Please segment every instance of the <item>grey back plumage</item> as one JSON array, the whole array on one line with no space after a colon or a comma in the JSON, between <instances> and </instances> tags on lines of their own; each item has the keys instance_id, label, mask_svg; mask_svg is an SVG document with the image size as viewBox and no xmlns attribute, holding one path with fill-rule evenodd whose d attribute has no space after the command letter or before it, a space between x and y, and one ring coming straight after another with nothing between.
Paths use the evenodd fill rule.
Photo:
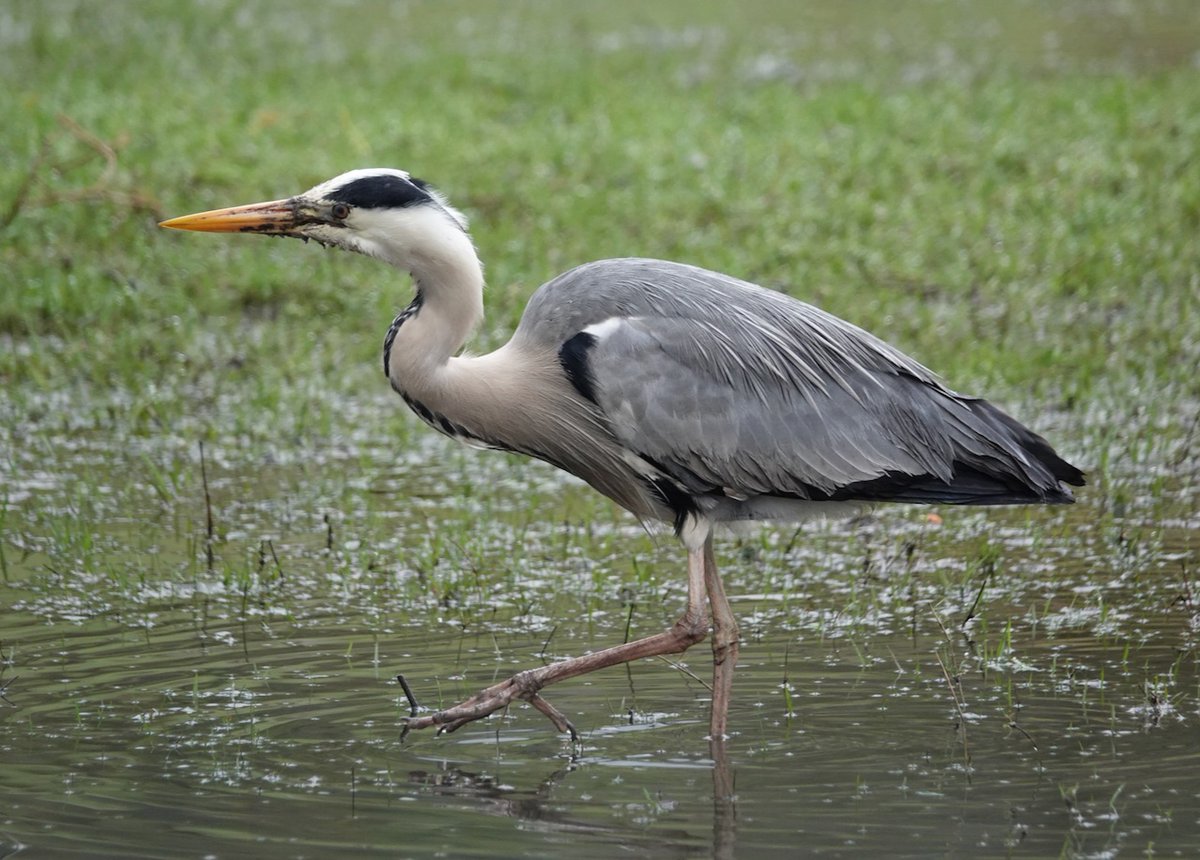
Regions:
<instances>
[{"instance_id":1,"label":"grey back plumage","mask_svg":"<svg viewBox=\"0 0 1200 860\"><path fill-rule=\"evenodd\" d=\"M577 392L591 402L643 480L667 481L700 510L718 519L756 517L761 498L815 501L895 501L982 504L1071 501L1066 483L1082 483L1082 474L1059 458L1045 441L990 404L949 390L927 369L869 333L803 302L714 272L663 261L618 258L585 265L548 282L533 296L513 340L514 346L559 350Z\"/></svg>"}]
</instances>

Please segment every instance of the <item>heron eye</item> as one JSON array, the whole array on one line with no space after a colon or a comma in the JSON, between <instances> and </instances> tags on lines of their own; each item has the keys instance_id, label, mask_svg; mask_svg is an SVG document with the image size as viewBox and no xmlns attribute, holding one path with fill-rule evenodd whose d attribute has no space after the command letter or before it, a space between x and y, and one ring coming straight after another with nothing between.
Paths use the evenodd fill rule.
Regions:
<instances>
[{"instance_id":1,"label":"heron eye","mask_svg":"<svg viewBox=\"0 0 1200 860\"><path fill-rule=\"evenodd\" d=\"M344 221L349 215L351 211L351 207L347 204L343 202L333 203L331 209L331 213L334 219L341 221Z\"/></svg>"}]
</instances>

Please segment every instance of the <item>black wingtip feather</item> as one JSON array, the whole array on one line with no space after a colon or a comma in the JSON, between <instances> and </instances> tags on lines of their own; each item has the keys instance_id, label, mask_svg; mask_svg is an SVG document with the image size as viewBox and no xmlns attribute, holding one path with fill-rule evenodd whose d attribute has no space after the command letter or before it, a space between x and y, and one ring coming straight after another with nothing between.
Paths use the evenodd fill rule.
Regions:
<instances>
[{"instance_id":1,"label":"black wingtip feather","mask_svg":"<svg viewBox=\"0 0 1200 860\"><path fill-rule=\"evenodd\" d=\"M1085 484L1084 473L1061 457L1045 439L985 400L962 398L977 422L977 431L991 440L996 448L990 453L965 451L952 464L952 475L948 481L930 474L886 473L878 478L837 488L827 496L831 500L855 500L964 505L1070 504L1076 499L1067 485L1080 486Z\"/></svg>"},{"instance_id":2,"label":"black wingtip feather","mask_svg":"<svg viewBox=\"0 0 1200 860\"><path fill-rule=\"evenodd\" d=\"M958 464L950 483L931 475L911 475L900 473L890 473L869 481L856 482L827 493L814 490L807 495L810 500L825 501L852 501L991 506L1026 504L1069 504L1075 501L1071 492L1062 486L1035 488L1014 481L1006 481L968 466Z\"/></svg>"},{"instance_id":3,"label":"black wingtip feather","mask_svg":"<svg viewBox=\"0 0 1200 860\"><path fill-rule=\"evenodd\" d=\"M1053 448L1047 440L1001 410L984 400L974 400L968 404L973 412L986 423L992 425L998 433L1007 436L1030 458L1036 461L1057 481L1074 486L1085 486L1086 478L1082 471L1062 458ZM1068 490L1061 490L1068 500L1074 499Z\"/></svg>"}]
</instances>

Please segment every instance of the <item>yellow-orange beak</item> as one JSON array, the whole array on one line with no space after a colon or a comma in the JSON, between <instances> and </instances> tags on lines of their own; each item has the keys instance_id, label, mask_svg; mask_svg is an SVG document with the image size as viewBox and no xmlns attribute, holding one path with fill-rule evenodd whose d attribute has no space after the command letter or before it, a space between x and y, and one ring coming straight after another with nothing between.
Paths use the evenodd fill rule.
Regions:
<instances>
[{"instance_id":1,"label":"yellow-orange beak","mask_svg":"<svg viewBox=\"0 0 1200 860\"><path fill-rule=\"evenodd\" d=\"M269 234L289 234L302 222L296 199L286 199L238 206L181 216L161 222L159 226L174 229L207 232L243 232Z\"/></svg>"}]
</instances>

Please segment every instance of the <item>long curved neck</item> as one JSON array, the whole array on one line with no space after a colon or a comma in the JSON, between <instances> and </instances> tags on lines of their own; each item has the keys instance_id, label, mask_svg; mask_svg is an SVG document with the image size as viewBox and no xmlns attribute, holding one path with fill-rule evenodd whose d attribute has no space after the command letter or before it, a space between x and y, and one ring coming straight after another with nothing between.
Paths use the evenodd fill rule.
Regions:
<instances>
[{"instance_id":1,"label":"long curved neck","mask_svg":"<svg viewBox=\"0 0 1200 860\"><path fill-rule=\"evenodd\" d=\"M394 389L419 397L424 392L439 389L451 356L457 353L483 317L483 276L481 264L468 235L460 230L447 230L439 234L436 241L412 253L404 266L411 272L418 291L413 301L395 320L385 342L385 369Z\"/></svg>"},{"instance_id":2,"label":"long curved neck","mask_svg":"<svg viewBox=\"0 0 1200 860\"><path fill-rule=\"evenodd\" d=\"M466 232L438 230L419 245L424 250L390 261L411 273L418 289L414 300L394 321L385 341L384 364L389 380L415 413L436 430L467 443L513 451L542 459L583 477L604 494L643 517L666 517L622 457L622 450L590 402L578 396L561 369L555 350L517 338L484 356L455 355L482 318L483 269Z\"/></svg>"}]
</instances>

